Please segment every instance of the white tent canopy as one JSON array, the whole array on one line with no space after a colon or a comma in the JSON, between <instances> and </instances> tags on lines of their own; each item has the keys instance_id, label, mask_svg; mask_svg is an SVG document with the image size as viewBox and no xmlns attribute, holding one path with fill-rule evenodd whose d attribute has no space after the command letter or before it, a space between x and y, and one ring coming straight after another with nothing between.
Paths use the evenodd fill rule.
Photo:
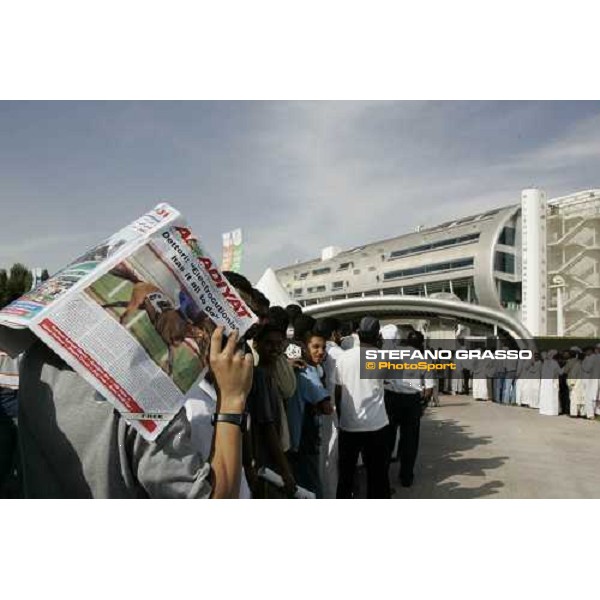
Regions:
<instances>
[{"instance_id":1,"label":"white tent canopy","mask_svg":"<svg viewBox=\"0 0 600 600\"><path fill-rule=\"evenodd\" d=\"M256 285L256 288L259 290L269 299L271 306L276 306L285 307L291 304L295 304L298 305L298 303L292 300L280 282L272 268L267 268L266 270Z\"/></svg>"}]
</instances>

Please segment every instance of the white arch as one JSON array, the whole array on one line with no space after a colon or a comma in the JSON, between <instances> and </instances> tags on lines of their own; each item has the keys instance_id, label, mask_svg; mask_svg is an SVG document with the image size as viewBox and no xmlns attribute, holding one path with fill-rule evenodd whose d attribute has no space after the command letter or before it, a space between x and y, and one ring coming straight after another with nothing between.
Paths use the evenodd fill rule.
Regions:
<instances>
[{"instance_id":1,"label":"white arch","mask_svg":"<svg viewBox=\"0 0 600 600\"><path fill-rule=\"evenodd\" d=\"M419 315L428 314L432 316L442 316L467 319L500 328L518 342L520 346L530 349L533 339L529 331L521 323L509 316L505 312L482 306L449 300L414 296L387 295L345 299L311 305L303 308L303 312L316 318L331 316L341 317L367 313L375 316L396 315L400 313L406 315Z\"/></svg>"}]
</instances>

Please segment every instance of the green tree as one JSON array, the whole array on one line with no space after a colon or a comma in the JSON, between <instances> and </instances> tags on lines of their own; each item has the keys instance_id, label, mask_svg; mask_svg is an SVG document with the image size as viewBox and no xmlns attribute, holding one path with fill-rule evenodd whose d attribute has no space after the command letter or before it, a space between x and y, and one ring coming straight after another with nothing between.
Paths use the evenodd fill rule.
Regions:
<instances>
[{"instance_id":1,"label":"green tree","mask_svg":"<svg viewBox=\"0 0 600 600\"><path fill-rule=\"evenodd\" d=\"M41 276L41 281L46 281L50 277L47 269L43 269Z\"/></svg>"},{"instance_id":2,"label":"green tree","mask_svg":"<svg viewBox=\"0 0 600 600\"><path fill-rule=\"evenodd\" d=\"M31 289L33 279L32 274L22 263L15 263L11 268L6 287L6 294L4 300L7 304L13 301Z\"/></svg>"},{"instance_id":3,"label":"green tree","mask_svg":"<svg viewBox=\"0 0 600 600\"><path fill-rule=\"evenodd\" d=\"M7 295L7 288L8 278L7 273L5 269L0 269L0 309L7 303L6 299Z\"/></svg>"}]
</instances>

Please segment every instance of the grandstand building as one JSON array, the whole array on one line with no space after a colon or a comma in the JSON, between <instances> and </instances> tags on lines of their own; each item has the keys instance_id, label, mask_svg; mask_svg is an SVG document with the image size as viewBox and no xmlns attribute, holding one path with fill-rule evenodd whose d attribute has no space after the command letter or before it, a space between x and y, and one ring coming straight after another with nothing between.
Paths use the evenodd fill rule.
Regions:
<instances>
[{"instance_id":1,"label":"grandstand building","mask_svg":"<svg viewBox=\"0 0 600 600\"><path fill-rule=\"evenodd\" d=\"M381 295L407 295L449 297L503 311L522 321L533 335L552 335L600 337L600 188L548 200L540 189L522 191L521 203L454 220L406 234L343 251L335 247L324 248L320 258L276 270L278 278L292 299L305 306L330 300Z\"/></svg>"}]
</instances>

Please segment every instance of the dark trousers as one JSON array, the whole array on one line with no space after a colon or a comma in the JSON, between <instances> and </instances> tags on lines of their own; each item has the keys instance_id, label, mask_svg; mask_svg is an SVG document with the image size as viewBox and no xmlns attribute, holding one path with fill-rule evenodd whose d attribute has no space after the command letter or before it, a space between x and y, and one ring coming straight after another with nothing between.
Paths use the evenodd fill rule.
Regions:
<instances>
[{"instance_id":1,"label":"dark trousers","mask_svg":"<svg viewBox=\"0 0 600 600\"><path fill-rule=\"evenodd\" d=\"M17 393L13 390L0 387L0 498L11 498L20 497L20 477L18 445L17 410Z\"/></svg>"},{"instance_id":2,"label":"dark trousers","mask_svg":"<svg viewBox=\"0 0 600 600\"><path fill-rule=\"evenodd\" d=\"M422 413L421 400L419 394L401 394L385 390L385 402L390 424L388 433L387 448L388 459L390 462L395 442L397 428L400 427L399 458L400 462L399 479L404 482L412 482L414 475L414 467L418 453L420 433L420 424Z\"/></svg>"},{"instance_id":3,"label":"dark trousers","mask_svg":"<svg viewBox=\"0 0 600 600\"><path fill-rule=\"evenodd\" d=\"M322 487L319 469L319 454L312 454L300 452L287 452L287 458L293 472L294 478L297 484L307 490L314 492L319 499L323 497Z\"/></svg>"},{"instance_id":4,"label":"dark trousers","mask_svg":"<svg viewBox=\"0 0 600 600\"><path fill-rule=\"evenodd\" d=\"M470 387L469 387L471 376L471 371L467 369L463 369L463 394L469 395L470 393Z\"/></svg>"},{"instance_id":5,"label":"dark trousers","mask_svg":"<svg viewBox=\"0 0 600 600\"><path fill-rule=\"evenodd\" d=\"M559 375L559 399L561 414L570 414L570 392L567 381L567 375Z\"/></svg>"},{"instance_id":6,"label":"dark trousers","mask_svg":"<svg viewBox=\"0 0 600 600\"><path fill-rule=\"evenodd\" d=\"M367 476L367 498L384 499L390 497L390 490L388 472L388 457L387 450L388 426L375 431L361 432L350 432L339 429L339 475L336 498L353 498L354 481L359 454L362 454Z\"/></svg>"}]
</instances>

